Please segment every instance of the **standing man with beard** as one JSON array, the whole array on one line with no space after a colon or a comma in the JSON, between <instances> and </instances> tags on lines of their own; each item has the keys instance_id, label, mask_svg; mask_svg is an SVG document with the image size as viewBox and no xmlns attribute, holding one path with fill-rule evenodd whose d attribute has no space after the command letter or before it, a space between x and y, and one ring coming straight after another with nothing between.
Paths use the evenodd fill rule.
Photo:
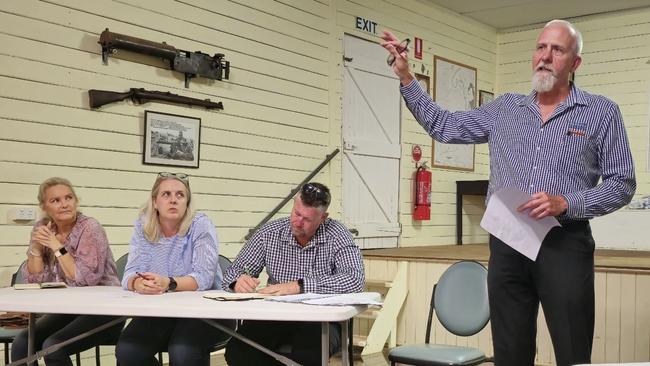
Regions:
<instances>
[{"instance_id":1,"label":"standing man with beard","mask_svg":"<svg viewBox=\"0 0 650 366\"><path fill-rule=\"evenodd\" d=\"M619 107L607 98L585 92L568 80L581 63L582 36L570 22L554 20L546 24L538 38L533 55L533 91L528 95L504 94L493 102L471 111L449 112L436 105L414 80L408 62L408 51L400 47L400 41L390 32L384 31L382 46L390 52L389 62L401 83L400 89L408 107L425 130L435 139L444 143L488 143L490 152L490 180L488 195L507 187L515 187L531 195L530 200L518 208L537 220L552 215L563 225L551 230L544 240L536 261L532 261L491 235L488 284L495 361L498 366L530 366L534 364L537 313L541 302L553 343L557 366L590 363L594 326L594 243L588 220L614 211L630 202L636 187L634 168L625 129Z\"/></svg>"}]
</instances>

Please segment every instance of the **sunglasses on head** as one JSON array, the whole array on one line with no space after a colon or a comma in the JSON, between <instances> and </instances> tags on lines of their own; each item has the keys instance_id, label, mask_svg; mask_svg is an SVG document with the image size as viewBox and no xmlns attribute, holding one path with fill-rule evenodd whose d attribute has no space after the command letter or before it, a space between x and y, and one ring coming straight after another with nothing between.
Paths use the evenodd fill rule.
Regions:
<instances>
[{"instance_id":1,"label":"sunglasses on head","mask_svg":"<svg viewBox=\"0 0 650 366\"><path fill-rule=\"evenodd\" d=\"M158 175L159 177L166 178L177 178L183 181L188 182L189 180L189 175L188 175L184 173L179 173L163 172L159 172Z\"/></svg>"},{"instance_id":2,"label":"sunglasses on head","mask_svg":"<svg viewBox=\"0 0 650 366\"><path fill-rule=\"evenodd\" d=\"M310 183L304 184L301 191L303 195L311 196L312 197L326 203L329 203L330 199L330 197L329 193L325 191Z\"/></svg>"}]
</instances>

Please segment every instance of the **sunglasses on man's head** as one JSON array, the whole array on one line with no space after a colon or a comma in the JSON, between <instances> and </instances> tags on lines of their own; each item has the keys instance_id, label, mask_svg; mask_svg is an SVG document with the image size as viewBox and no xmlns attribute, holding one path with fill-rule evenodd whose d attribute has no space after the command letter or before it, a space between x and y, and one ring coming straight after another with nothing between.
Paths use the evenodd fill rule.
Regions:
<instances>
[{"instance_id":1,"label":"sunglasses on man's head","mask_svg":"<svg viewBox=\"0 0 650 366\"><path fill-rule=\"evenodd\" d=\"M329 193L325 191L310 183L308 183L304 185L303 186L301 191L303 195L305 195L310 196L326 203L329 203L330 197Z\"/></svg>"},{"instance_id":2,"label":"sunglasses on man's head","mask_svg":"<svg viewBox=\"0 0 650 366\"><path fill-rule=\"evenodd\" d=\"M183 181L188 182L189 180L189 175L188 175L184 173L179 173L163 172L159 172L158 175L159 177L166 178L177 178Z\"/></svg>"}]
</instances>

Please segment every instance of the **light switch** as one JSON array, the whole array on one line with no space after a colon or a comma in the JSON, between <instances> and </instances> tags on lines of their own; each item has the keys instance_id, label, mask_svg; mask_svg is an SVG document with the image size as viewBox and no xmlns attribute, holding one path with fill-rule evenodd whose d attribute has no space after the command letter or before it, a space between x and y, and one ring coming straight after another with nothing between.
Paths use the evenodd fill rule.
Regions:
<instances>
[{"instance_id":1,"label":"light switch","mask_svg":"<svg viewBox=\"0 0 650 366\"><path fill-rule=\"evenodd\" d=\"M9 210L8 215L10 221L32 221L36 219L36 209L33 207L14 207Z\"/></svg>"}]
</instances>

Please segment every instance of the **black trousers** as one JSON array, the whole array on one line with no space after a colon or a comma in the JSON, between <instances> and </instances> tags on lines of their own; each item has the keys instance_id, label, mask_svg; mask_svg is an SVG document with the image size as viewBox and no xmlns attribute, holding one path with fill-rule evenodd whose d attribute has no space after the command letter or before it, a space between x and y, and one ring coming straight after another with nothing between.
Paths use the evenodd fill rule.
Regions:
<instances>
[{"instance_id":1,"label":"black trousers","mask_svg":"<svg viewBox=\"0 0 650 366\"><path fill-rule=\"evenodd\" d=\"M533 366L536 347L536 326L539 304L541 303L551 337L557 366L565 366L590 362L594 329L594 242L588 222L583 221L566 224L552 229L545 238L535 263L494 237L490 236L490 254L488 274L488 285L492 332L496 366Z\"/></svg>"},{"instance_id":2,"label":"black trousers","mask_svg":"<svg viewBox=\"0 0 650 366\"><path fill-rule=\"evenodd\" d=\"M118 364L122 366L156 366L160 365L155 356L158 352L168 351L169 355L170 365L175 366L191 365L196 366L210 366L210 352L215 344L225 341L229 336L212 326L199 319L142 317L132 319L120 336L116 349L116 356ZM235 320L218 320L222 325L229 326Z\"/></svg>"},{"instance_id":3,"label":"black trousers","mask_svg":"<svg viewBox=\"0 0 650 366\"><path fill-rule=\"evenodd\" d=\"M321 323L317 322L250 321L245 321L237 332L275 352L284 345L291 345L290 354L283 354L301 365L310 366L321 365ZM225 356L226 361L229 366L242 366L257 365L261 366L282 364L270 356L233 337L227 344ZM330 323L329 333L330 337L330 355L335 353L341 348L341 332L340 325L336 323Z\"/></svg>"},{"instance_id":4,"label":"black trousers","mask_svg":"<svg viewBox=\"0 0 650 366\"><path fill-rule=\"evenodd\" d=\"M109 316L54 314L49 314L38 319L35 325L35 347L37 351L61 342L114 320L117 317ZM99 344L107 342L114 344L117 340L124 325L124 321L66 346L44 357L45 364L49 366L63 365L72 366L70 355L87 350ZM17 335L12 344L11 353L14 362L27 356L28 340L27 328Z\"/></svg>"}]
</instances>

